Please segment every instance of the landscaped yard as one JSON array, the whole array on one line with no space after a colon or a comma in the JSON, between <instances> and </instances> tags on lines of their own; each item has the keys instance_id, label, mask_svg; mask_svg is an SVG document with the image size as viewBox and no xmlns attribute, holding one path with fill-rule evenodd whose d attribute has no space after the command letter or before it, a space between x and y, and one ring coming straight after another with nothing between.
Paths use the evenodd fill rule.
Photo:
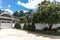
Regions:
<instances>
[{"instance_id":1,"label":"landscaped yard","mask_svg":"<svg viewBox=\"0 0 60 40\"><path fill-rule=\"evenodd\" d=\"M51 35L56 36L60 36L60 30L56 31L34 31L37 33L42 34Z\"/></svg>"},{"instance_id":2,"label":"landscaped yard","mask_svg":"<svg viewBox=\"0 0 60 40\"><path fill-rule=\"evenodd\" d=\"M0 40L60 40L60 36L54 36L42 34L38 33L25 31L23 30L11 29L1 29L0 32Z\"/></svg>"}]
</instances>

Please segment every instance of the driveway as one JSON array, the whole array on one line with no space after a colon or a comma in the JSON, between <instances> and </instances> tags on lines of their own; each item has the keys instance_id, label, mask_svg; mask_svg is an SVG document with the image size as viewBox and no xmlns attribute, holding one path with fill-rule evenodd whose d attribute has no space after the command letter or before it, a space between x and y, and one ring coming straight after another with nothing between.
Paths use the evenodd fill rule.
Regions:
<instances>
[{"instance_id":1,"label":"driveway","mask_svg":"<svg viewBox=\"0 0 60 40\"><path fill-rule=\"evenodd\" d=\"M1 29L0 32L0 40L60 40L60 36L49 36L40 34L30 33L26 31L14 29Z\"/></svg>"}]
</instances>

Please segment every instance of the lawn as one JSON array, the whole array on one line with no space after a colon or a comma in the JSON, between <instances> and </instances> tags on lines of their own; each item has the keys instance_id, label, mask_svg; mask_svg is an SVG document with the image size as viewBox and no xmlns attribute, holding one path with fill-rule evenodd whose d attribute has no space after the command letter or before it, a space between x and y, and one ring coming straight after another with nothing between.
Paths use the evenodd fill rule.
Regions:
<instances>
[{"instance_id":1,"label":"lawn","mask_svg":"<svg viewBox=\"0 0 60 40\"><path fill-rule=\"evenodd\" d=\"M56 36L60 36L60 30L56 31L49 31L51 32L45 31L34 31L37 33L42 34L51 35Z\"/></svg>"}]
</instances>

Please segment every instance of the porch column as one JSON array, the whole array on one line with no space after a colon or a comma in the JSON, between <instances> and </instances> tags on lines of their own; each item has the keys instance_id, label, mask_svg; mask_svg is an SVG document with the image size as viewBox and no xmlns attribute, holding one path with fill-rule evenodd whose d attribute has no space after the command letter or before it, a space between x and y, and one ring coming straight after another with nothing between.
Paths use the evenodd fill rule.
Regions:
<instances>
[{"instance_id":1,"label":"porch column","mask_svg":"<svg viewBox=\"0 0 60 40\"><path fill-rule=\"evenodd\" d=\"M1 26L1 19L0 21L0 28Z\"/></svg>"},{"instance_id":2,"label":"porch column","mask_svg":"<svg viewBox=\"0 0 60 40\"><path fill-rule=\"evenodd\" d=\"M13 26L13 17L11 23L11 29Z\"/></svg>"},{"instance_id":3,"label":"porch column","mask_svg":"<svg viewBox=\"0 0 60 40\"><path fill-rule=\"evenodd\" d=\"M12 27L12 20L11 22L11 29Z\"/></svg>"}]
</instances>

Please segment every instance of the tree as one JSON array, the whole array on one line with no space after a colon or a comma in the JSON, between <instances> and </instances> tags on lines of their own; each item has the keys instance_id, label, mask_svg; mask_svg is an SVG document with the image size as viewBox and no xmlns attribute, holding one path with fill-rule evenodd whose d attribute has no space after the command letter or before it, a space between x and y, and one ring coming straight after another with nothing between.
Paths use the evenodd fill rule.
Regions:
<instances>
[{"instance_id":1,"label":"tree","mask_svg":"<svg viewBox=\"0 0 60 40\"><path fill-rule=\"evenodd\" d=\"M18 17L19 15L17 11L13 13L13 16Z\"/></svg>"},{"instance_id":2,"label":"tree","mask_svg":"<svg viewBox=\"0 0 60 40\"><path fill-rule=\"evenodd\" d=\"M26 19L26 18L25 14L23 10L22 9L19 13L20 22L24 23Z\"/></svg>"},{"instance_id":3,"label":"tree","mask_svg":"<svg viewBox=\"0 0 60 40\"><path fill-rule=\"evenodd\" d=\"M21 29L21 26L19 22L17 22L16 24L15 22L14 28L19 29Z\"/></svg>"},{"instance_id":4,"label":"tree","mask_svg":"<svg viewBox=\"0 0 60 40\"><path fill-rule=\"evenodd\" d=\"M26 14L26 17L28 22L32 22L32 20L33 10L29 10Z\"/></svg>"},{"instance_id":5,"label":"tree","mask_svg":"<svg viewBox=\"0 0 60 40\"><path fill-rule=\"evenodd\" d=\"M19 13L20 18L21 17L25 15L24 11L22 9Z\"/></svg>"},{"instance_id":6,"label":"tree","mask_svg":"<svg viewBox=\"0 0 60 40\"><path fill-rule=\"evenodd\" d=\"M51 30L54 23L57 24L55 23L60 23L60 3L56 2L58 3L54 2L47 1L46 0L44 1L39 4L35 14L33 16L33 21L36 22L44 23L48 23L49 27L49 32Z\"/></svg>"}]
</instances>

